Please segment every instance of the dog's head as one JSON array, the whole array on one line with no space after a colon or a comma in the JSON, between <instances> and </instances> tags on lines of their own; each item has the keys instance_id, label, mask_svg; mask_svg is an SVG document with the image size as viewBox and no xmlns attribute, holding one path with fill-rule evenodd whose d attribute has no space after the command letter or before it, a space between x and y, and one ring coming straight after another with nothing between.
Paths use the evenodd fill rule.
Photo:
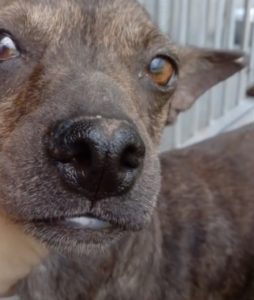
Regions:
<instances>
[{"instance_id":1,"label":"dog's head","mask_svg":"<svg viewBox=\"0 0 254 300\"><path fill-rule=\"evenodd\" d=\"M160 171L158 155L158 146L164 126L174 120L178 113L189 108L196 98L213 85L243 68L243 54L178 48L154 26L146 12L135 0L0 0L0 6L0 171L0 204L2 209L15 220L24 224L25 228L49 246L68 251L94 249L115 239L127 231L142 229L151 219L160 187Z\"/></svg>"}]
</instances>

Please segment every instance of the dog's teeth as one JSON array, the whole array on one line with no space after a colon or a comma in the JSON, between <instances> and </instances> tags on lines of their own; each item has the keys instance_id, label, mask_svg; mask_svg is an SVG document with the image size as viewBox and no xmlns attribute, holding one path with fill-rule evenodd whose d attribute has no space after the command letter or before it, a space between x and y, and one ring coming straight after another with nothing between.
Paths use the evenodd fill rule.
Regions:
<instances>
[{"instance_id":1,"label":"dog's teeth","mask_svg":"<svg viewBox=\"0 0 254 300\"><path fill-rule=\"evenodd\" d=\"M102 221L98 219L89 217L79 217L75 218L71 218L67 220L69 221L79 225L80 226L85 229L99 230L104 229L111 227L111 224L107 222Z\"/></svg>"}]
</instances>

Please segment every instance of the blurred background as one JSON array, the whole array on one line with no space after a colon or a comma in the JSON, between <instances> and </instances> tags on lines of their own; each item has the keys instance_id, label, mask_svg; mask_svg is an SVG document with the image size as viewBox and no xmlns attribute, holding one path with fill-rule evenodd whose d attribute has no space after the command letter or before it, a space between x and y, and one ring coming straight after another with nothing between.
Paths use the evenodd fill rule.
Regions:
<instances>
[{"instance_id":1,"label":"blurred background","mask_svg":"<svg viewBox=\"0 0 254 300\"><path fill-rule=\"evenodd\" d=\"M247 98L246 94L247 86L254 84L254 0L139 0L148 10L160 28L177 42L183 45L193 45L202 47L215 48L234 49L243 50L250 55L250 62L249 67L234 77L214 88L203 96L190 111L180 116L175 125L167 128L162 141L161 150L183 147L210 137L219 133L236 128L249 122L254 121L254 99Z\"/></svg>"}]
</instances>

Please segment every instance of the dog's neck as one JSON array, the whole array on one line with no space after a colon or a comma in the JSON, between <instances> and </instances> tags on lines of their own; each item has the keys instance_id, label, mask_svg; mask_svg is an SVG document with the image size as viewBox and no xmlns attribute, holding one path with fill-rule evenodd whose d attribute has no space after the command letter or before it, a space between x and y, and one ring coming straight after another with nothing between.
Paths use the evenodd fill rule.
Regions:
<instances>
[{"instance_id":1,"label":"dog's neck","mask_svg":"<svg viewBox=\"0 0 254 300\"><path fill-rule=\"evenodd\" d=\"M159 276L161 263L160 264L161 256L161 248L162 242L161 240L160 223L155 213L152 220L148 228L138 233L134 233L126 240L125 244L120 246L123 251L125 251L123 257L119 251L118 258L118 264L116 264L116 269L119 274L118 278L122 275L123 286L130 294L133 293L133 300L137 294L138 295L141 285L149 287L147 291L141 290L143 298L145 293L150 294L154 288L153 284L158 280L154 279ZM123 263L123 259L127 261L124 265ZM148 299L148 295L145 299Z\"/></svg>"},{"instance_id":2,"label":"dog's neck","mask_svg":"<svg viewBox=\"0 0 254 300\"><path fill-rule=\"evenodd\" d=\"M158 279L160 275L161 257L161 244L162 246L160 227L160 223L155 213L149 226L145 229L139 232L129 234L128 237L123 238L118 244L113 246L105 256L101 260L98 267L98 276L101 276L101 269L104 268L105 280L97 291L98 293L94 299L100 299L101 294L110 296L109 299L125 299L126 295L128 295L130 299L150 299L151 294L155 294L155 290L158 290ZM145 290L141 287L146 286Z\"/></svg>"},{"instance_id":3,"label":"dog's neck","mask_svg":"<svg viewBox=\"0 0 254 300\"><path fill-rule=\"evenodd\" d=\"M99 255L88 256L71 259L54 254L50 255L43 265L36 269L22 285L20 290L25 291L30 295L22 295L24 299L33 299L36 290L37 297L40 293L43 299L46 290L55 294L59 287L54 285L61 281L61 287L66 294L66 287L71 287L68 291L69 295L66 299L75 299L80 295L86 299L104 299L105 295L110 299L125 299L126 295L131 299L150 299L150 294L155 294L155 290L159 290L158 285L158 279L160 274L161 244L160 224L155 213L149 225L142 231L128 234ZM145 291L140 287L146 286ZM147 297L143 297L147 292ZM75 283L72 279L75 278ZM36 289L32 288L36 286Z\"/></svg>"}]
</instances>

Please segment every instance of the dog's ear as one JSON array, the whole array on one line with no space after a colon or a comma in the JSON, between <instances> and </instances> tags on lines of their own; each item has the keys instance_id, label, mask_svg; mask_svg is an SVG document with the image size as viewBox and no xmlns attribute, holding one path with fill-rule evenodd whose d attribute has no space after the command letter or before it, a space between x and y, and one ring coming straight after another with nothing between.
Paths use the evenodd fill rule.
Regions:
<instances>
[{"instance_id":1,"label":"dog's ear","mask_svg":"<svg viewBox=\"0 0 254 300\"><path fill-rule=\"evenodd\" d=\"M246 66L247 60L244 52L208 50L196 48L182 48L180 51L180 66L178 86L176 91L172 98L168 119L168 124L173 123L179 113L190 108L197 98L200 96L210 88L220 82L226 79Z\"/></svg>"},{"instance_id":2,"label":"dog's ear","mask_svg":"<svg viewBox=\"0 0 254 300\"><path fill-rule=\"evenodd\" d=\"M252 86L248 88L247 92L247 96L252 97L254 97L254 85L252 85Z\"/></svg>"}]
</instances>

